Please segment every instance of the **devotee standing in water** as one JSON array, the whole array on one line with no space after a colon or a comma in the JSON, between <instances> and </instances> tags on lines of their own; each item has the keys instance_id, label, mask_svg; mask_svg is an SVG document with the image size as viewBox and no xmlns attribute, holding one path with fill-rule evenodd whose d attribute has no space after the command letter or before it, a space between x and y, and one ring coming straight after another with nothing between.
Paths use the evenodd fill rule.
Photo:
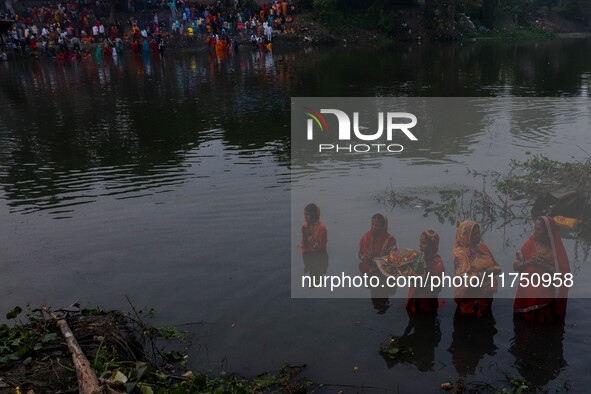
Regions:
<instances>
[{"instance_id":1,"label":"devotee standing in water","mask_svg":"<svg viewBox=\"0 0 591 394\"><path fill-rule=\"evenodd\" d=\"M527 286L523 286L520 280L514 304L514 315L529 322L542 323L563 322L565 317L567 308L568 288L564 284L565 275L570 273L570 264L555 221L552 217L542 216L535 223L533 235L526 242L518 253L513 266L515 270L523 274L527 274L530 279L537 275L540 279L545 275L554 281L555 274L560 274L562 286L557 287L553 285L549 287L544 287L542 279L538 286L533 286L531 279Z\"/></svg>"},{"instance_id":2,"label":"devotee standing in water","mask_svg":"<svg viewBox=\"0 0 591 394\"><path fill-rule=\"evenodd\" d=\"M327 242L327 229L320 220L320 208L315 204L311 203L306 206L304 210L304 215L305 221L302 227L302 238L301 242L302 254L304 265L304 273L310 273L314 275L321 275L326 274L328 265Z\"/></svg>"},{"instance_id":3,"label":"devotee standing in water","mask_svg":"<svg viewBox=\"0 0 591 394\"><path fill-rule=\"evenodd\" d=\"M406 307L408 314L421 313L436 313L438 308L438 296L440 288L431 290L429 287L419 287L421 288L410 287ZM433 230L425 230L420 237L420 251L424 253L424 257L426 264L426 271L432 276L439 276L445 271L443 263L438 253L439 243L439 234Z\"/></svg>"},{"instance_id":4,"label":"devotee standing in water","mask_svg":"<svg viewBox=\"0 0 591 394\"><path fill-rule=\"evenodd\" d=\"M359 265L359 269L361 273L371 273L378 272L378 268L372 258L385 256L391 248L396 245L396 240L388 231L388 220L386 216L377 212L371 219L371 229L361 238L359 245L360 247L358 256L361 261Z\"/></svg>"},{"instance_id":5,"label":"devotee standing in water","mask_svg":"<svg viewBox=\"0 0 591 394\"><path fill-rule=\"evenodd\" d=\"M463 316L472 316L479 317L490 315L493 300L492 296L497 290L497 281L495 277L492 281L489 278L491 273L494 275L500 273L501 269L496 262L490 250L486 244L481 241L480 227L475 221L465 221L459 226L454 247L454 259L455 275L463 277L466 273L468 280L475 275L480 277L481 287L473 287L466 283L462 286L456 289L455 300L458 305L456 313Z\"/></svg>"}]
</instances>

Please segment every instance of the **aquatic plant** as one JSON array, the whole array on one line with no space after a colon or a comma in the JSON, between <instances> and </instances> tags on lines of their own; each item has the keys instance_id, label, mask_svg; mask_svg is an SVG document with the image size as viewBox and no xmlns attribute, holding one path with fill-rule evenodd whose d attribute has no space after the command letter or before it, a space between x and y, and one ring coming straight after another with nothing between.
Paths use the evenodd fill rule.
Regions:
<instances>
[{"instance_id":1,"label":"aquatic plant","mask_svg":"<svg viewBox=\"0 0 591 394\"><path fill-rule=\"evenodd\" d=\"M506 223L518 217L500 196L491 197L486 190L485 182L481 190L473 190L460 186L456 189L442 189L435 191L438 195L438 201L415 194L403 194L391 188L374 197L380 202L389 204L394 207L422 209L425 217L431 214L435 215L440 223L448 222L452 225L457 226L462 222L469 219L478 221L483 228L490 227L497 222L499 218L504 218Z\"/></svg>"},{"instance_id":2,"label":"aquatic plant","mask_svg":"<svg viewBox=\"0 0 591 394\"><path fill-rule=\"evenodd\" d=\"M499 191L509 196L515 201L521 201L532 208L532 215L548 215L552 216L561 215L585 220L589 219L591 212L591 158L584 162L569 163L552 160L542 155L536 155L525 161L511 161L509 172L505 175L497 177L493 183Z\"/></svg>"},{"instance_id":3,"label":"aquatic plant","mask_svg":"<svg viewBox=\"0 0 591 394\"><path fill-rule=\"evenodd\" d=\"M5 315L7 320L15 320L14 326L10 327L6 324L0 325L0 368L5 364L16 361L21 361L25 365L31 364L32 360L32 354L42 349L45 344L49 344L57 339L57 334L53 325L48 322L38 314L40 309L32 310L26 314L28 321L26 325L16 319L23 311L21 307L17 306Z\"/></svg>"},{"instance_id":4,"label":"aquatic plant","mask_svg":"<svg viewBox=\"0 0 591 394\"><path fill-rule=\"evenodd\" d=\"M382 356L391 360L397 360L401 358L406 355L412 354L413 348L404 343L404 336L400 337L390 335L390 340L385 344L381 344L380 347L379 352Z\"/></svg>"},{"instance_id":5,"label":"aquatic plant","mask_svg":"<svg viewBox=\"0 0 591 394\"><path fill-rule=\"evenodd\" d=\"M561 215L586 221L591 217L591 159L584 162L567 163L552 160L542 155L535 155L524 161L511 160L509 172L503 175L497 172L481 173L468 169L466 174L482 178L482 188L477 190L463 186L429 191L429 197L424 197L425 191L405 193L395 191L393 187L375 196L378 201L396 207L416 209L423 209L423 216L435 215L441 223L448 222L455 227L465 220L477 220L483 228L501 227L515 221L526 222L540 215ZM437 199L430 198L433 194L438 195ZM580 226L581 231L585 231L585 226Z\"/></svg>"}]
</instances>

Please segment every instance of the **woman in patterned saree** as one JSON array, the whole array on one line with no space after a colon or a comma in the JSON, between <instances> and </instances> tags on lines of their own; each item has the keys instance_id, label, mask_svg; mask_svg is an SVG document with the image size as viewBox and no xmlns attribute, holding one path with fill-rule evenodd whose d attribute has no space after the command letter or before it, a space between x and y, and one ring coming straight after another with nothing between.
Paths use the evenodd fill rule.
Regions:
<instances>
[{"instance_id":1,"label":"woman in patterned saree","mask_svg":"<svg viewBox=\"0 0 591 394\"><path fill-rule=\"evenodd\" d=\"M473 221L464 221L458 228L454 249L454 259L455 275L462 277L466 274L469 282L470 277L476 276L480 277L481 287L473 287L466 283L463 286L456 288L455 300L458 305L456 313L465 316L473 316L480 317L491 314L492 301L493 301L492 295L497 291L497 279L490 280L490 274L499 274L501 270L487 245L481 242L481 235L479 225Z\"/></svg>"}]
</instances>

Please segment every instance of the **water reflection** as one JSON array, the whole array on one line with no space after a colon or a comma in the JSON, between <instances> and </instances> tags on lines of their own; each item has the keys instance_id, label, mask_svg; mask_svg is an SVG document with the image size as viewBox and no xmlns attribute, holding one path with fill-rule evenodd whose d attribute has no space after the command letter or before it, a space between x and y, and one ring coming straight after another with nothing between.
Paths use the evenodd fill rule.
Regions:
<instances>
[{"instance_id":1,"label":"water reflection","mask_svg":"<svg viewBox=\"0 0 591 394\"><path fill-rule=\"evenodd\" d=\"M329 258L327 252L321 253L303 253L302 257L304 265L304 275L311 275L312 277L319 278L327 273L327 271L329 264Z\"/></svg>"},{"instance_id":2,"label":"water reflection","mask_svg":"<svg viewBox=\"0 0 591 394\"><path fill-rule=\"evenodd\" d=\"M492 356L496 354L497 347L494 342L494 337L497 332L495 326L496 322L493 316L489 315L478 318L469 316L464 316L456 312L453 322L454 331L452 335L452 342L448 350L452 356L452 362L457 372L461 376L465 376L474 375L479 362L487 355Z\"/></svg>"},{"instance_id":3,"label":"water reflection","mask_svg":"<svg viewBox=\"0 0 591 394\"><path fill-rule=\"evenodd\" d=\"M514 336L511 341L511 345L509 351L515 358L515 366L523 378L533 385L541 387L547 384L558 377L561 371L568 366L563 354L563 343L564 323L545 325L528 323L522 319L514 319Z\"/></svg>"},{"instance_id":4,"label":"water reflection","mask_svg":"<svg viewBox=\"0 0 591 394\"><path fill-rule=\"evenodd\" d=\"M190 151L208 141L221 138L228 149L243 152L252 158L245 161L254 166L263 156L274 155L284 164L289 156L289 143L285 133L282 106L288 107L288 100L271 99L259 84L261 55L249 55L239 60L224 59L219 62L220 67L227 67L221 74L210 71L209 58L145 56L122 57L99 64L91 60L68 64L22 63L18 69L11 63L0 76L0 106L12 109L0 115L0 160L0 182L11 207L16 211L25 213L45 209L60 213L64 207L95 202L99 196L120 194L126 198L159 192L186 181L192 176L186 169L200 162ZM286 71L282 64L283 72L265 71L274 85L282 85ZM263 67L274 67L273 57L268 55ZM241 65L238 73L232 68L235 63ZM228 89L235 90L236 94L228 94Z\"/></svg>"},{"instance_id":5,"label":"water reflection","mask_svg":"<svg viewBox=\"0 0 591 394\"><path fill-rule=\"evenodd\" d=\"M380 274L375 275L379 278L379 283L378 287L370 287L370 296L373 307L378 314L385 314L390 307L390 297L395 296L397 288L387 286L386 281L386 277Z\"/></svg>"},{"instance_id":6,"label":"water reflection","mask_svg":"<svg viewBox=\"0 0 591 394\"><path fill-rule=\"evenodd\" d=\"M588 51L591 39L564 39L534 43L480 42L431 46L427 44L421 45L401 45L378 54L362 51L353 55L346 53L329 51L324 55L313 52L306 58L315 66L299 77L304 80L293 96L360 96L426 96L433 97L454 96L458 97L477 96L585 96L589 94L588 74L591 67L591 59L581 59L579 54ZM316 72L324 68L332 70L329 74Z\"/></svg>"},{"instance_id":7,"label":"water reflection","mask_svg":"<svg viewBox=\"0 0 591 394\"><path fill-rule=\"evenodd\" d=\"M434 314L417 314L409 315L409 322L402 336L397 337L397 342L401 349L412 349L407 353L397 357L390 356L385 352L381 353L385 360L388 368L392 368L399 363L403 362L415 365L418 370L423 372L433 370L435 363L435 350L438 346L442 336L440 326L440 322L436 313Z\"/></svg>"}]
</instances>

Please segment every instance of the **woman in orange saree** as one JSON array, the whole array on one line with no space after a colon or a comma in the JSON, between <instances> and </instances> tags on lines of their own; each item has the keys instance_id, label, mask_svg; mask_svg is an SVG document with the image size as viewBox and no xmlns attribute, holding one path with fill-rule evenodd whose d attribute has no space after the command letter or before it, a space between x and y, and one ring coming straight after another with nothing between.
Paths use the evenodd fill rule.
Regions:
<instances>
[{"instance_id":1,"label":"woman in orange saree","mask_svg":"<svg viewBox=\"0 0 591 394\"><path fill-rule=\"evenodd\" d=\"M564 280L564 275L570 273L570 264L556 223L552 217L543 216L536 221L533 234L530 238L522 247L514 263L514 269L531 277L536 273L541 279L544 274L550 274L553 282L556 274L560 274L561 279ZM567 307L568 287L563 285L546 287L542 285L534 286L529 281L529 286L522 286L520 280L520 285L517 291L514 306L514 317L522 318L529 322L543 323L558 322L564 321Z\"/></svg>"},{"instance_id":2,"label":"woman in orange saree","mask_svg":"<svg viewBox=\"0 0 591 394\"><path fill-rule=\"evenodd\" d=\"M314 275L321 275L326 274L328 265L327 242L327 230L324 224L320 220L320 209L317 205L312 203L307 205L304 210L305 223L302 226L302 237L301 241L302 255L304 263L304 273L310 273Z\"/></svg>"},{"instance_id":3,"label":"woman in orange saree","mask_svg":"<svg viewBox=\"0 0 591 394\"><path fill-rule=\"evenodd\" d=\"M496 274L502 271L496 262L489 248L481 240L481 235L479 225L473 221L464 221L458 228L454 249L454 259L455 275L463 277L465 273L468 279L473 276L478 276L482 278L480 287L473 287L466 283L463 286L456 288L455 300L458 305L456 313L465 316L472 316L479 317L490 315L493 300L492 296L497 290L497 279L489 280L489 273Z\"/></svg>"}]
</instances>

